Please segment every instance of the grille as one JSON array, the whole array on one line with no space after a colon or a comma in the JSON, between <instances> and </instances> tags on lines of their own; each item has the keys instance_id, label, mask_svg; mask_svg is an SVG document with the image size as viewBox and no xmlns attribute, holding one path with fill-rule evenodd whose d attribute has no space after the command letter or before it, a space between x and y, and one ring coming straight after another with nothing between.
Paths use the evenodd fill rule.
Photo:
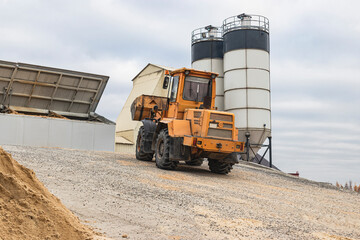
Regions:
<instances>
[{"instance_id":1,"label":"grille","mask_svg":"<svg viewBox=\"0 0 360 240\"><path fill-rule=\"evenodd\" d=\"M231 124L224 123L223 126L225 128L232 128L233 125Z\"/></svg>"},{"instance_id":2,"label":"grille","mask_svg":"<svg viewBox=\"0 0 360 240\"><path fill-rule=\"evenodd\" d=\"M221 121L232 122L232 115L219 114L215 113L211 113L210 115L210 119L213 120Z\"/></svg>"},{"instance_id":3,"label":"grille","mask_svg":"<svg viewBox=\"0 0 360 240\"><path fill-rule=\"evenodd\" d=\"M232 139L232 131L230 130L219 129L209 128L208 130L208 134L206 134L210 137L216 137Z\"/></svg>"},{"instance_id":4,"label":"grille","mask_svg":"<svg viewBox=\"0 0 360 240\"><path fill-rule=\"evenodd\" d=\"M194 118L200 118L201 116L201 112L199 111L194 111Z\"/></svg>"}]
</instances>

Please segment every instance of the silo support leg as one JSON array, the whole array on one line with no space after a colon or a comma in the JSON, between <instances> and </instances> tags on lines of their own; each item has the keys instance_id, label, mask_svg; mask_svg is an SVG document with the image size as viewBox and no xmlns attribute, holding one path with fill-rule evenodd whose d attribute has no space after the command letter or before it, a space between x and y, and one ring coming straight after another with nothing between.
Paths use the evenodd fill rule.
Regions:
<instances>
[{"instance_id":1,"label":"silo support leg","mask_svg":"<svg viewBox=\"0 0 360 240\"><path fill-rule=\"evenodd\" d=\"M269 164L271 169L272 167L272 137L268 137L269 141L269 147L268 145L269 151Z\"/></svg>"},{"instance_id":2,"label":"silo support leg","mask_svg":"<svg viewBox=\"0 0 360 240\"><path fill-rule=\"evenodd\" d=\"M265 151L258 163L261 164L261 163L269 149L269 146L268 146Z\"/></svg>"},{"instance_id":3,"label":"silo support leg","mask_svg":"<svg viewBox=\"0 0 360 240\"><path fill-rule=\"evenodd\" d=\"M246 145L247 151L246 153L247 159L245 160L249 161L249 155L250 147L249 136L246 136Z\"/></svg>"}]
</instances>

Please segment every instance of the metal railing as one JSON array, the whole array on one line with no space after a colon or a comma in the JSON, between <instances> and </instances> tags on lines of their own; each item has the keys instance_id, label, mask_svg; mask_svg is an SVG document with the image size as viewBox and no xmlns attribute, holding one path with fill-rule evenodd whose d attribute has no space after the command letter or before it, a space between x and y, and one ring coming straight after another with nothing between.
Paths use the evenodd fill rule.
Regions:
<instances>
[{"instance_id":1,"label":"metal railing","mask_svg":"<svg viewBox=\"0 0 360 240\"><path fill-rule=\"evenodd\" d=\"M252 29L261 30L267 32L269 32L269 21L266 17L258 15L253 15L242 13L242 14L235 16L230 17L224 20L222 28L223 28L223 34L224 34L231 31L241 29Z\"/></svg>"},{"instance_id":2,"label":"metal railing","mask_svg":"<svg viewBox=\"0 0 360 240\"><path fill-rule=\"evenodd\" d=\"M212 40L218 40L222 41L223 40L222 33L222 27L217 27L210 25L208 26L193 30L192 33L192 44L196 43L196 42Z\"/></svg>"}]
</instances>

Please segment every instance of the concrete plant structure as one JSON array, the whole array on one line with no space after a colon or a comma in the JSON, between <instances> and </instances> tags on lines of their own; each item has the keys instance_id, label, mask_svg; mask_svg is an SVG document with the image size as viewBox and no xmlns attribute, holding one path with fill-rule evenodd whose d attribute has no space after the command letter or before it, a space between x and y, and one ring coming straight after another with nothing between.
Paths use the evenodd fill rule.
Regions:
<instances>
[{"instance_id":1,"label":"concrete plant structure","mask_svg":"<svg viewBox=\"0 0 360 240\"><path fill-rule=\"evenodd\" d=\"M251 160L263 145L267 138L269 138L269 144L265 146L271 147L271 118L270 93L269 21L265 16L242 14L225 19L221 29L209 26L192 31L192 67L196 69L217 72L220 77L217 81L217 93L218 99L223 98L223 110L235 113L235 124L239 131L239 140L248 143L247 153L241 154L243 160Z\"/></svg>"},{"instance_id":2,"label":"concrete plant structure","mask_svg":"<svg viewBox=\"0 0 360 240\"><path fill-rule=\"evenodd\" d=\"M165 74L165 70L174 70L173 68L167 67L162 66L149 63L146 67L139 72L132 80L133 84L133 87L117 119L116 124L115 151L118 152L135 153L135 146L138 130L142 124L141 122L137 121L133 121L131 118L130 108L133 101L139 96L143 94L149 95L153 95L161 97L167 97L167 90L162 88L162 86Z\"/></svg>"}]
</instances>

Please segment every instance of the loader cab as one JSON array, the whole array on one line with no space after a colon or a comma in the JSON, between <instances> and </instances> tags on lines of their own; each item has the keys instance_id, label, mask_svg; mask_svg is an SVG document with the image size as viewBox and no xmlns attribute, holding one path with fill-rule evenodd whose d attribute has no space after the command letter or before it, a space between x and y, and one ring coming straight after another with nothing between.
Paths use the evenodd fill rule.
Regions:
<instances>
[{"instance_id":1,"label":"loader cab","mask_svg":"<svg viewBox=\"0 0 360 240\"><path fill-rule=\"evenodd\" d=\"M169 106L167 115L169 118L173 118L182 119L185 109L200 109L198 108L214 109L215 91L215 79L218 74L207 72L198 71L196 70L183 68L183 69L176 70L170 73L170 77L166 85L166 77L165 77L163 86L168 85L168 92Z\"/></svg>"}]
</instances>

